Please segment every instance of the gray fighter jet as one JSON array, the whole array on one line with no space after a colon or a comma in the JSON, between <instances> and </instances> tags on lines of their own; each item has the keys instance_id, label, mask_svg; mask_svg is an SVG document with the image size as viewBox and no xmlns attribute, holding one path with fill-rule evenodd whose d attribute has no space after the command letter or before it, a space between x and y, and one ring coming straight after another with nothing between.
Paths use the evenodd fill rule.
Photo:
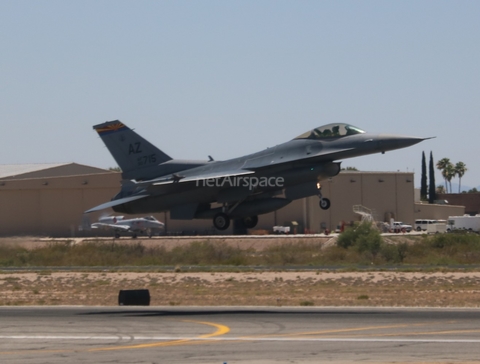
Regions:
<instances>
[{"instance_id":1,"label":"gray fighter jet","mask_svg":"<svg viewBox=\"0 0 480 364\"><path fill-rule=\"evenodd\" d=\"M108 208L120 213L133 214L169 211L171 219L213 219L214 226L220 230L228 229L231 219L241 219L246 228L254 228L258 221L258 215L272 212L285 206L294 200L315 195L319 197L320 209L330 208L330 201L322 196L320 181L336 176L340 171L340 160L370 154L379 153L411 146L429 138L379 134L371 134L349 124L329 124L309 131L287 142L259 152L224 161L214 161L211 157L204 161L173 159L116 119L93 126L122 170L122 189L111 201L90 209L86 213Z\"/></svg>"}]
</instances>

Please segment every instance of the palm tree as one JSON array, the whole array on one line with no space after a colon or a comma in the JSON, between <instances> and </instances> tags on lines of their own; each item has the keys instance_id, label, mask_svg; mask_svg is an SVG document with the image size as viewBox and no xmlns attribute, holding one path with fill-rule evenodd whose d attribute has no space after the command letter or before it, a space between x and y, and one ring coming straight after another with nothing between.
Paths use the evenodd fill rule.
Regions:
<instances>
[{"instance_id":1,"label":"palm tree","mask_svg":"<svg viewBox=\"0 0 480 364\"><path fill-rule=\"evenodd\" d=\"M445 186L448 194L448 187L446 175L446 169L449 164L451 164L450 159L448 158L443 158L437 162L436 166L442 173L443 178L444 176Z\"/></svg>"},{"instance_id":2,"label":"palm tree","mask_svg":"<svg viewBox=\"0 0 480 364\"><path fill-rule=\"evenodd\" d=\"M462 192L461 191L461 179L467 170L465 163L461 162L457 162L454 168L455 170L456 175L459 177L459 186L458 193Z\"/></svg>"},{"instance_id":3,"label":"palm tree","mask_svg":"<svg viewBox=\"0 0 480 364\"><path fill-rule=\"evenodd\" d=\"M449 184L449 193L452 193L452 188L451 181L455 176L456 174L454 165L451 163L449 164L448 164L444 171L445 173L445 177Z\"/></svg>"}]
</instances>

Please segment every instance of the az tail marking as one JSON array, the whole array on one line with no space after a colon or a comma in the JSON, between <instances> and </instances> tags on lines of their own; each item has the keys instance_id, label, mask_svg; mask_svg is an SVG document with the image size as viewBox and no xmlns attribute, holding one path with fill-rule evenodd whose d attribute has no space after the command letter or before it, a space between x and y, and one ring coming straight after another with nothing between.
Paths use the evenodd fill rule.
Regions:
<instances>
[{"instance_id":1,"label":"az tail marking","mask_svg":"<svg viewBox=\"0 0 480 364\"><path fill-rule=\"evenodd\" d=\"M136 142L134 143L129 145L129 155L134 154L138 154L142 153L141 147L141 143L140 142Z\"/></svg>"}]
</instances>

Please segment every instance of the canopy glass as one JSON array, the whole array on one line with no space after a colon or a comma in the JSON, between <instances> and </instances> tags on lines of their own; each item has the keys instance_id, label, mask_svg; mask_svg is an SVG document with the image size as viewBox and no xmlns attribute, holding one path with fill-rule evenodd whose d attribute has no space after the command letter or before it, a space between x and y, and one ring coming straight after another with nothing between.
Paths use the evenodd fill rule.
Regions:
<instances>
[{"instance_id":1,"label":"canopy glass","mask_svg":"<svg viewBox=\"0 0 480 364\"><path fill-rule=\"evenodd\" d=\"M366 132L352 125L340 123L335 124L330 124L319 127L302 134L294 139L318 139L335 138L342 137L350 135L362 134Z\"/></svg>"}]
</instances>

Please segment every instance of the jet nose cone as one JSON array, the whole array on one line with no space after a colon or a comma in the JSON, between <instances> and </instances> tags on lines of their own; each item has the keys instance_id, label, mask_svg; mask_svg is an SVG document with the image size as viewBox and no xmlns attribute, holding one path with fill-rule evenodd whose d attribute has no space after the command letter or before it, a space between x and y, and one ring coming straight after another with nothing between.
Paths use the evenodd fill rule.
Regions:
<instances>
[{"instance_id":1,"label":"jet nose cone","mask_svg":"<svg viewBox=\"0 0 480 364\"><path fill-rule=\"evenodd\" d=\"M392 135L382 135L379 139L378 148L383 152L390 150L405 148L414 145L423 141L424 140L431 139L432 137L425 138L419 137L406 136Z\"/></svg>"}]
</instances>

